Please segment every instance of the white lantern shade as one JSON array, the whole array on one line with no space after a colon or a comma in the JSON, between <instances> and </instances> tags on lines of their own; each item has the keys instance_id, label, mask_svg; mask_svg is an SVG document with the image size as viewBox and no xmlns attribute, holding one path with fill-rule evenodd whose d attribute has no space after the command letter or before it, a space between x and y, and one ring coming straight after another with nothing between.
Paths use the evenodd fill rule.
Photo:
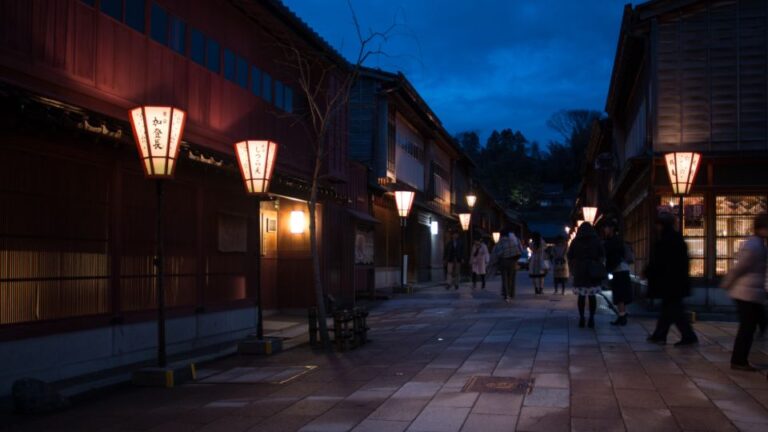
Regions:
<instances>
[{"instance_id":1,"label":"white lantern shade","mask_svg":"<svg viewBox=\"0 0 768 432\"><path fill-rule=\"evenodd\" d=\"M585 221L591 223L589 224L594 224L595 219L597 214L597 207L583 207L582 210L584 218Z\"/></svg>"},{"instance_id":2,"label":"white lantern shade","mask_svg":"<svg viewBox=\"0 0 768 432\"><path fill-rule=\"evenodd\" d=\"M413 202L415 194L413 191L395 191L395 197L398 213L401 218L407 218L410 212Z\"/></svg>"},{"instance_id":3,"label":"white lantern shade","mask_svg":"<svg viewBox=\"0 0 768 432\"><path fill-rule=\"evenodd\" d=\"M477 200L477 196L475 194L471 193L466 196L466 200L468 205L470 209L474 208L475 205Z\"/></svg>"},{"instance_id":4,"label":"white lantern shade","mask_svg":"<svg viewBox=\"0 0 768 432\"><path fill-rule=\"evenodd\" d=\"M152 178L173 178L174 171L180 148L180 144L185 124L186 113L178 108L166 106L141 106L128 111L135 140L146 176Z\"/></svg>"},{"instance_id":5,"label":"white lantern shade","mask_svg":"<svg viewBox=\"0 0 768 432\"><path fill-rule=\"evenodd\" d=\"M306 220L305 215L303 211L291 211L289 219L289 229L292 234L303 234L305 230L306 226Z\"/></svg>"},{"instance_id":6,"label":"white lantern shade","mask_svg":"<svg viewBox=\"0 0 768 432\"><path fill-rule=\"evenodd\" d=\"M494 243L498 243L500 239L500 232L494 232L493 231L492 236Z\"/></svg>"},{"instance_id":7,"label":"white lantern shade","mask_svg":"<svg viewBox=\"0 0 768 432\"><path fill-rule=\"evenodd\" d=\"M432 235L437 235L439 231L438 223L439 222L434 220L430 222L430 230Z\"/></svg>"},{"instance_id":8,"label":"white lantern shade","mask_svg":"<svg viewBox=\"0 0 768 432\"><path fill-rule=\"evenodd\" d=\"M241 173L247 193L257 195L268 193L276 159L276 155L278 146L275 142L264 140L248 140L239 142L234 145Z\"/></svg>"},{"instance_id":9,"label":"white lantern shade","mask_svg":"<svg viewBox=\"0 0 768 432\"><path fill-rule=\"evenodd\" d=\"M672 188L675 195L687 195L690 191L695 179L700 164L701 154L693 152L674 152L665 155L666 166Z\"/></svg>"},{"instance_id":10,"label":"white lantern shade","mask_svg":"<svg viewBox=\"0 0 768 432\"><path fill-rule=\"evenodd\" d=\"M470 225L471 215L470 213L462 213L458 215L459 217L460 222L462 230L466 231L468 230Z\"/></svg>"}]
</instances>

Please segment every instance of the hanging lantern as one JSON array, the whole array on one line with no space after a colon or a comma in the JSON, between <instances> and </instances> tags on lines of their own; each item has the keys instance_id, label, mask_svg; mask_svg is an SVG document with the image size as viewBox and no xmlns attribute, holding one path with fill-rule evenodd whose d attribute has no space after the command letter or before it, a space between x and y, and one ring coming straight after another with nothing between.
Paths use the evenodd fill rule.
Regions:
<instances>
[{"instance_id":1,"label":"hanging lantern","mask_svg":"<svg viewBox=\"0 0 768 432\"><path fill-rule=\"evenodd\" d=\"M584 218L584 221L591 223L589 224L594 224L595 219L597 212L597 207L583 207L582 210Z\"/></svg>"},{"instance_id":2,"label":"hanging lantern","mask_svg":"<svg viewBox=\"0 0 768 432\"><path fill-rule=\"evenodd\" d=\"M477 200L477 196L473 193L471 193L466 196L466 200L468 205L470 209L474 208L475 205Z\"/></svg>"},{"instance_id":3,"label":"hanging lantern","mask_svg":"<svg viewBox=\"0 0 768 432\"><path fill-rule=\"evenodd\" d=\"M400 217L403 218L407 218L410 212L413 202L415 194L413 191L395 191L395 197L397 209Z\"/></svg>"},{"instance_id":4,"label":"hanging lantern","mask_svg":"<svg viewBox=\"0 0 768 432\"><path fill-rule=\"evenodd\" d=\"M278 145L275 142L263 140L249 140L239 142L234 145L242 177L248 194L259 195L268 193L270 183L273 173L277 150Z\"/></svg>"},{"instance_id":5,"label":"hanging lantern","mask_svg":"<svg viewBox=\"0 0 768 432\"><path fill-rule=\"evenodd\" d=\"M458 215L460 220L461 227L463 231L467 231L469 228L471 218L471 214L469 213L462 213Z\"/></svg>"},{"instance_id":6,"label":"hanging lantern","mask_svg":"<svg viewBox=\"0 0 768 432\"><path fill-rule=\"evenodd\" d=\"M674 195L687 195L690 191L695 179L700 164L701 154L693 152L674 152L665 154L666 166Z\"/></svg>"},{"instance_id":7,"label":"hanging lantern","mask_svg":"<svg viewBox=\"0 0 768 432\"><path fill-rule=\"evenodd\" d=\"M498 243L500 239L500 232L494 232L493 231L492 236L494 243Z\"/></svg>"},{"instance_id":8,"label":"hanging lantern","mask_svg":"<svg viewBox=\"0 0 768 432\"><path fill-rule=\"evenodd\" d=\"M180 148L180 144L185 124L185 112L177 108L166 106L141 106L128 111L134 138L142 161L145 175L150 178L172 178Z\"/></svg>"}]
</instances>

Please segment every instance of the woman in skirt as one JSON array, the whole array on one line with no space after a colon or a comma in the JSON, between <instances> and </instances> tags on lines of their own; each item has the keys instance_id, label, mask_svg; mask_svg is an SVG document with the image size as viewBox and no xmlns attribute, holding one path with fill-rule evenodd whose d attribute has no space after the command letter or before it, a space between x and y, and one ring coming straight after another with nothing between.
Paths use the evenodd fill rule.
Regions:
<instances>
[{"instance_id":1,"label":"woman in skirt","mask_svg":"<svg viewBox=\"0 0 768 432\"><path fill-rule=\"evenodd\" d=\"M539 233L533 233L532 235L530 244L531 254L529 261L529 276L531 279L535 290L535 294L543 294L543 290L544 278L547 272L544 245L544 243Z\"/></svg>"}]
</instances>

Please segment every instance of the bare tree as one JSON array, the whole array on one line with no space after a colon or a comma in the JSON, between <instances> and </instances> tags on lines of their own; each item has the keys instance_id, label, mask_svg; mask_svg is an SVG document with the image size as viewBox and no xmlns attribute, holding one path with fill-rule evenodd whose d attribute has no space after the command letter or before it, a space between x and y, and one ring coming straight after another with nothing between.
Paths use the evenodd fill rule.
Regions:
<instances>
[{"instance_id":1,"label":"bare tree","mask_svg":"<svg viewBox=\"0 0 768 432\"><path fill-rule=\"evenodd\" d=\"M315 297L317 305L321 343L324 349L330 349L330 340L326 321L325 294L321 273L320 254L317 238L316 210L322 169L328 149L329 141L329 132L343 111L347 109L351 91L363 65L370 57L384 54L381 48L396 25L395 22L383 32L370 30L365 34L361 29L359 21L350 1L347 1L359 44L355 60L351 62L342 59L330 49L319 49L301 45L292 34L273 34L277 46L283 51L286 65L296 70L299 96L303 102L302 107L293 114L297 123L305 126L314 154L314 164L311 181L310 196L308 203L310 240Z\"/></svg>"},{"instance_id":2,"label":"bare tree","mask_svg":"<svg viewBox=\"0 0 768 432\"><path fill-rule=\"evenodd\" d=\"M601 118L602 114L598 111L579 109L573 109L571 110L561 110L553 114L546 122L547 126L562 135L565 143L572 139L573 135L590 129L594 120Z\"/></svg>"}]
</instances>

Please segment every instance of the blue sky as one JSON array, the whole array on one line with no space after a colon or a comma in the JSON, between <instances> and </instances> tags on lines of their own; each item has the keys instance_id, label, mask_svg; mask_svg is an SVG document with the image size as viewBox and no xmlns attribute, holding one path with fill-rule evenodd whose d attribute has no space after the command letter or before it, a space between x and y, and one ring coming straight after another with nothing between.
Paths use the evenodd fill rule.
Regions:
<instances>
[{"instance_id":1,"label":"blue sky","mask_svg":"<svg viewBox=\"0 0 768 432\"><path fill-rule=\"evenodd\" d=\"M561 109L583 108L603 111L625 0L351 0L363 31L382 31L397 23L382 47L387 55L369 59L367 66L404 72L451 133L467 130L478 130L483 141L493 129L511 128L522 131L527 138L545 144L560 137L545 124L551 114ZM347 0L284 0L285 4L349 59L354 60L359 46Z\"/></svg>"}]
</instances>

